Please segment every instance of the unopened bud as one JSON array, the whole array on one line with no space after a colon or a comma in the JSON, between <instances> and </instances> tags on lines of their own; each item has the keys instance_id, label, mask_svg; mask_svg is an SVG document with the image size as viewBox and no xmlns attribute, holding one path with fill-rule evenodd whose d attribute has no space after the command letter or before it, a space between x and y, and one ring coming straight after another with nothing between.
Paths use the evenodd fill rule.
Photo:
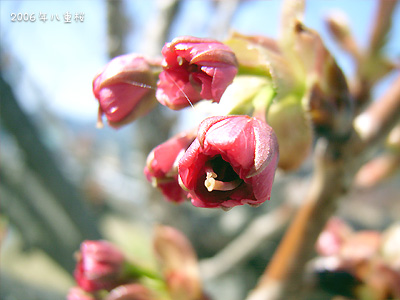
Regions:
<instances>
[{"instance_id":1,"label":"unopened bud","mask_svg":"<svg viewBox=\"0 0 400 300\"><path fill-rule=\"evenodd\" d=\"M270 106L267 117L268 122L275 132L278 141L280 154L279 158L278 167L286 171L294 170L300 167L303 162L309 155L312 147L313 133L311 123L300 101L296 95L290 95L283 99L279 99Z\"/></svg>"},{"instance_id":2,"label":"unopened bud","mask_svg":"<svg viewBox=\"0 0 400 300\"><path fill-rule=\"evenodd\" d=\"M326 22L330 31L339 43L345 43L350 34L350 31L347 16L341 11L337 11L330 13L326 18Z\"/></svg>"},{"instance_id":3,"label":"unopened bud","mask_svg":"<svg viewBox=\"0 0 400 300\"><path fill-rule=\"evenodd\" d=\"M189 240L179 231L171 227L159 225L155 230L154 243L154 249L161 266L171 298L175 300L201 300L203 294L200 279L197 257Z\"/></svg>"},{"instance_id":4,"label":"unopened bud","mask_svg":"<svg viewBox=\"0 0 400 300\"><path fill-rule=\"evenodd\" d=\"M164 71L160 73L157 88L156 97L160 103L167 106L172 109L178 110L198 102L203 99L211 100L218 103L227 86L232 82L237 72L237 62L234 52L226 45L218 41L210 39L199 38L187 36L175 38L172 42L166 44L162 49L162 53L164 57L163 64Z\"/></svg>"},{"instance_id":5,"label":"unopened bud","mask_svg":"<svg viewBox=\"0 0 400 300\"><path fill-rule=\"evenodd\" d=\"M157 104L155 97L155 91L156 77L160 68L160 62L155 61L151 61L143 56L136 54L127 54L112 59L98 75L93 79L93 92L99 103L99 124L102 124L101 118L104 113L111 127L117 127L126 124L147 113Z\"/></svg>"},{"instance_id":6,"label":"unopened bud","mask_svg":"<svg viewBox=\"0 0 400 300\"><path fill-rule=\"evenodd\" d=\"M123 264L125 259L121 251L117 249L114 245L106 241L99 240L97 241L85 241L81 244L80 251L77 255L78 261L74 274L76 280L79 286L84 290L88 292L97 291L103 289L109 290L121 283L121 278L123 270Z\"/></svg>"},{"instance_id":7,"label":"unopened bud","mask_svg":"<svg viewBox=\"0 0 400 300\"><path fill-rule=\"evenodd\" d=\"M303 101L308 107L312 121L316 131L320 135L327 136L334 139L344 139L348 137L351 128L353 115L353 100L349 92L346 79L341 69L337 64L334 58L325 46L321 38L317 32L306 27L302 23L298 22L295 28L295 48L296 54L302 62L306 72L307 92Z\"/></svg>"},{"instance_id":8,"label":"unopened bud","mask_svg":"<svg viewBox=\"0 0 400 300\"><path fill-rule=\"evenodd\" d=\"M167 200L176 203L182 203L186 198L187 193L182 189L178 182L178 162L186 150L193 141L195 137L194 132L182 132L156 147L151 151L147 158L146 166L144 172L148 181L152 183L153 186L159 188Z\"/></svg>"}]
</instances>

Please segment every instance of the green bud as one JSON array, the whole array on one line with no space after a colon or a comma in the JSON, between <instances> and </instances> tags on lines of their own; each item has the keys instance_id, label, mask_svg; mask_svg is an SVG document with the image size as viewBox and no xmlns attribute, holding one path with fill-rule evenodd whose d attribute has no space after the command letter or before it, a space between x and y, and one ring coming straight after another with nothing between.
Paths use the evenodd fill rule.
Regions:
<instances>
[{"instance_id":1,"label":"green bud","mask_svg":"<svg viewBox=\"0 0 400 300\"><path fill-rule=\"evenodd\" d=\"M224 42L227 45L233 50L236 56L237 60L239 64L238 74L249 74L270 77L270 66L268 56L267 49L260 46L249 40L243 35L234 34L231 38Z\"/></svg>"},{"instance_id":2,"label":"green bud","mask_svg":"<svg viewBox=\"0 0 400 300\"><path fill-rule=\"evenodd\" d=\"M346 79L341 69L337 64L334 58L325 46L321 38L317 32L304 26L300 21L295 28L295 50L299 58L304 64L305 73L307 84L307 90L303 99L303 103L310 112L311 119L314 125L317 134L337 139L347 138L350 129L353 115L353 100L349 92Z\"/></svg>"},{"instance_id":3,"label":"green bud","mask_svg":"<svg viewBox=\"0 0 400 300\"><path fill-rule=\"evenodd\" d=\"M223 107L222 109L224 114L237 115L252 115L255 108L254 100L258 97L257 104L259 106L263 104L262 102L266 103L270 101L272 96L268 96L264 100L258 96L257 96L263 88L270 90L270 95L271 93L275 94L271 81L267 78L259 76L242 75L236 77L231 85L227 89L219 105Z\"/></svg>"},{"instance_id":4,"label":"green bud","mask_svg":"<svg viewBox=\"0 0 400 300\"><path fill-rule=\"evenodd\" d=\"M278 44L275 40L269 38L258 36L247 36L234 33L231 38L224 42L235 52L239 65L238 75L255 75L264 77L270 80L273 84L277 92L283 97L289 93L294 92L304 92L305 81L304 76L304 72L293 59L289 59L284 53L282 53Z\"/></svg>"},{"instance_id":5,"label":"green bud","mask_svg":"<svg viewBox=\"0 0 400 300\"><path fill-rule=\"evenodd\" d=\"M294 170L300 167L300 166L310 153L313 139L313 133L311 123L301 103L301 99L297 96L293 94L288 96L273 103L270 107L267 116L267 122L274 130L278 140L280 155L278 165L278 167L286 171Z\"/></svg>"}]
</instances>

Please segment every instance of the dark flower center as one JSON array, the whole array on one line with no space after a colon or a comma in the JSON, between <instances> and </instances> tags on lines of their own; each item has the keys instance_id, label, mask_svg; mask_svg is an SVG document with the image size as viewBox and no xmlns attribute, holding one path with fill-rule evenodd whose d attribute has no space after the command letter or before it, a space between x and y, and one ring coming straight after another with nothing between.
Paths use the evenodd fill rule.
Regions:
<instances>
[{"instance_id":1,"label":"dark flower center","mask_svg":"<svg viewBox=\"0 0 400 300\"><path fill-rule=\"evenodd\" d=\"M195 73L200 71L200 70L199 66L195 64L191 64L186 60L182 57L181 56L177 56L177 61L179 65L180 66L187 70L190 73Z\"/></svg>"},{"instance_id":2,"label":"dark flower center","mask_svg":"<svg viewBox=\"0 0 400 300\"><path fill-rule=\"evenodd\" d=\"M206 178L204 184L208 191L211 192L215 190L222 191L229 191L234 189L238 187L243 181L233 169L229 163L222 159L221 155L214 156L214 158L207 162L205 170L206 174Z\"/></svg>"}]
</instances>

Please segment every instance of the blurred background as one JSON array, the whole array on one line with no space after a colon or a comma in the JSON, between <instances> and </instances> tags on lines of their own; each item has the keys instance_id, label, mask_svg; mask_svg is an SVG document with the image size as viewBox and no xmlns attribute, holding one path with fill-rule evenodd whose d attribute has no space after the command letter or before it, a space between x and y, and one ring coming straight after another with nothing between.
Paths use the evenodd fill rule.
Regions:
<instances>
[{"instance_id":1,"label":"blurred background","mask_svg":"<svg viewBox=\"0 0 400 300\"><path fill-rule=\"evenodd\" d=\"M210 268L211 258L245 230L252 220L273 210L286 200L299 204L307 187L312 165L308 162L299 171L283 176L278 173L270 201L259 208L237 207L228 212L195 208L188 203L178 206L163 201L162 197L145 179L142 171L149 151L175 133L197 125L205 115L191 108L177 113L160 106L141 120L117 130L107 127L96 129L97 103L91 91L92 78L111 58L124 53L137 52L158 56L163 45L178 35L187 35L225 39L232 30L251 35L260 34L276 38L279 33L281 1L241 0L223 1L201 0L95 0L74 1L0 0L1 22L1 82L0 221L1 262L0 299L64 299L66 291L73 285L74 254L82 240L105 238L117 243L132 257L153 266L151 238L154 224L161 223L175 226L186 234L192 242L205 268ZM377 6L377 1L307 0L305 24L317 30L347 76L351 77L355 71L350 57L341 51L329 35L324 19L332 11L344 13L360 46L366 45L371 21ZM217 299L241 300L254 285L264 269L284 230L285 221L275 232L240 259L240 263L205 278L206 290ZM358 228L382 229L400 217L398 176L373 189L356 191L338 212ZM390 58L400 58L400 8L398 4L392 18L394 22L385 50ZM373 97L382 93L396 74L392 74L377 85Z\"/></svg>"}]
</instances>

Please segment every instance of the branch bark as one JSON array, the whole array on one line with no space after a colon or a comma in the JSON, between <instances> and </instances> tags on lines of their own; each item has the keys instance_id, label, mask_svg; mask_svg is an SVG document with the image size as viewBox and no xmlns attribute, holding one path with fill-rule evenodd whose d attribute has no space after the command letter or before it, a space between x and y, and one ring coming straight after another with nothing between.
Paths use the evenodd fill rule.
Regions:
<instances>
[{"instance_id":1,"label":"branch bark","mask_svg":"<svg viewBox=\"0 0 400 300\"><path fill-rule=\"evenodd\" d=\"M400 90L397 79L394 84L382 98L371 106L367 111L376 112L370 114L375 117L374 121L378 124L376 130L364 139L357 134L356 130L352 129L351 138L341 143L320 139L315 150L315 168L309 194L306 198L304 204L298 212L286 233L271 262L255 289L246 300L268 300L301 299L304 269L307 262L312 257L315 242L330 216L334 213L341 198L348 190L356 173L363 163L371 148L381 141L381 138L386 136L399 119L400 103Z\"/></svg>"},{"instance_id":2,"label":"branch bark","mask_svg":"<svg viewBox=\"0 0 400 300\"><path fill-rule=\"evenodd\" d=\"M227 34L230 28L231 22L242 0L231 0L229 1L215 1L215 7L216 7L214 15L210 23L209 33L210 37L220 40L226 38L226 34Z\"/></svg>"},{"instance_id":3,"label":"branch bark","mask_svg":"<svg viewBox=\"0 0 400 300\"><path fill-rule=\"evenodd\" d=\"M390 87L378 100L374 102L361 114L355 119L354 124L356 130L361 139L361 144L362 150L375 144L385 137L392 127L393 128L400 119L400 73Z\"/></svg>"},{"instance_id":4,"label":"branch bark","mask_svg":"<svg viewBox=\"0 0 400 300\"><path fill-rule=\"evenodd\" d=\"M380 51L380 50L386 41L387 35L391 27L392 20L392 16L398 1L396 0L379 0L378 7L376 11L376 16L374 17L375 21L371 29L369 43L369 52L373 55Z\"/></svg>"},{"instance_id":5,"label":"branch bark","mask_svg":"<svg viewBox=\"0 0 400 300\"><path fill-rule=\"evenodd\" d=\"M141 44L140 51L150 56L159 55L162 48L168 37L171 25L173 22L178 11L182 1L174 0L158 0L154 3L156 4L156 9L154 14L149 21L145 29L145 38Z\"/></svg>"},{"instance_id":6,"label":"branch bark","mask_svg":"<svg viewBox=\"0 0 400 300\"><path fill-rule=\"evenodd\" d=\"M107 38L108 36L108 54L110 58L115 57L124 53L125 49L125 37L127 33L128 21L124 13L123 2L120 0L107 0L107 16L108 24L107 29L108 33Z\"/></svg>"}]
</instances>

